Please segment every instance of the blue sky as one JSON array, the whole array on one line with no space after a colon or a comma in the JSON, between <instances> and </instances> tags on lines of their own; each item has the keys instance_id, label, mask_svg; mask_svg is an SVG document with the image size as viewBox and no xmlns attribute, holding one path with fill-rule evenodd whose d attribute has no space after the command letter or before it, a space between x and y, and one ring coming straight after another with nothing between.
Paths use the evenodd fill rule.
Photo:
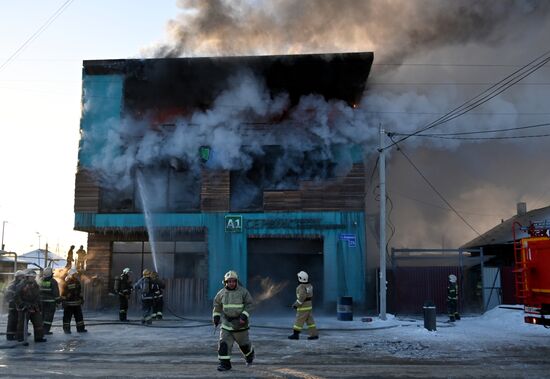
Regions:
<instances>
[{"instance_id":1,"label":"blue sky","mask_svg":"<svg viewBox=\"0 0 550 379\"><path fill-rule=\"evenodd\" d=\"M42 249L48 242L50 250L64 254L70 245L86 244L86 233L73 231L74 176L76 169L79 132L82 60L138 57L142 48L163 40L167 21L178 14L175 0L149 1L141 0L93 1L75 0L44 32L0 72L0 222L5 220L4 241L6 250L21 253L36 249L40 240ZM4 63L66 0L29 1L25 0L11 1L1 0L0 5L0 65Z\"/></svg>"}]
</instances>

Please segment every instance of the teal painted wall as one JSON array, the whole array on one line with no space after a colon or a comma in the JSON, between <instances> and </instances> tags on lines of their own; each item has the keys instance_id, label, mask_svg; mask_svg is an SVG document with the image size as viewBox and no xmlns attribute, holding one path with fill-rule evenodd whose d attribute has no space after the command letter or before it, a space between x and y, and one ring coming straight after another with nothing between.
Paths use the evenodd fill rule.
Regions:
<instances>
[{"instance_id":1,"label":"teal painted wall","mask_svg":"<svg viewBox=\"0 0 550 379\"><path fill-rule=\"evenodd\" d=\"M86 134L86 139L81 138L79 153L79 164L84 167L89 167L94 159L100 159L104 156L106 143L110 135L109 131L118 129L120 126L121 114L123 102L123 93L124 75L83 75L83 86L82 103L83 105L81 123L81 133Z\"/></svg>"},{"instance_id":2,"label":"teal painted wall","mask_svg":"<svg viewBox=\"0 0 550 379\"><path fill-rule=\"evenodd\" d=\"M247 271L247 239L250 234L257 235L323 236L324 296L325 306L333 304L339 296L352 296L355 303L364 304L365 298L365 229L363 212L295 212L243 213L243 232L225 232L225 215L236 213L215 212L213 213L181 214L152 214L152 225L159 228L182 227L204 227L207 231L209 275L208 295L212 299L219 288L224 273L230 269L237 270L246 285ZM106 228L145 227L144 214L100 214L78 213L75 216L75 229ZM356 235L356 247L349 247L347 241L339 239L342 233ZM292 225L281 225L281 220L286 224ZM313 223L308 221L314 219Z\"/></svg>"}]
</instances>

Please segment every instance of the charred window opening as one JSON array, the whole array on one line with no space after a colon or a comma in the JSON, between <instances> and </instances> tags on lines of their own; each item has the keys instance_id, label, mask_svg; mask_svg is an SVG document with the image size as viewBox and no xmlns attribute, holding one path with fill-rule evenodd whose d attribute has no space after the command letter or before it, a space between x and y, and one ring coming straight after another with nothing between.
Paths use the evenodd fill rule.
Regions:
<instances>
[{"instance_id":1,"label":"charred window opening","mask_svg":"<svg viewBox=\"0 0 550 379\"><path fill-rule=\"evenodd\" d=\"M100 212L116 213L155 212L195 212L200 210L200 196L201 184L200 175L180 162L170 161L157 166L136 168L133 173L131 183L123 188L102 187L100 191Z\"/></svg>"},{"instance_id":2,"label":"charred window opening","mask_svg":"<svg viewBox=\"0 0 550 379\"><path fill-rule=\"evenodd\" d=\"M230 211L248 211L263 210L263 190L299 190L301 184L305 181L323 181L335 177L336 165L331 159L331 155L319 148L311 151L301 151L284 149L279 146L263 146L262 153L248 152L253 161L252 166L246 170L236 170L230 172Z\"/></svg>"}]
</instances>

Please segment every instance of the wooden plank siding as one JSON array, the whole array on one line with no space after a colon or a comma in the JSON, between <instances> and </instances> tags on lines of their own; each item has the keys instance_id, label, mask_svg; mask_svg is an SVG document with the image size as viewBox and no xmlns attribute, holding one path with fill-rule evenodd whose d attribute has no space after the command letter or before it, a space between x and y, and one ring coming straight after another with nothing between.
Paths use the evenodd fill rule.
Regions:
<instances>
[{"instance_id":1,"label":"wooden plank siding","mask_svg":"<svg viewBox=\"0 0 550 379\"><path fill-rule=\"evenodd\" d=\"M101 285L100 286L104 296L107 296L108 290L109 279L111 268L111 246L112 236L93 233L88 233L86 272L87 273L93 274L94 280L100 281Z\"/></svg>"},{"instance_id":2,"label":"wooden plank siding","mask_svg":"<svg viewBox=\"0 0 550 379\"><path fill-rule=\"evenodd\" d=\"M327 180L323 182L303 181L300 185L300 189L296 191L264 191L264 211L287 211L291 210L316 211L364 210L365 182L365 169L363 163L359 164L354 164L351 171L345 177Z\"/></svg>"},{"instance_id":3,"label":"wooden plank siding","mask_svg":"<svg viewBox=\"0 0 550 379\"><path fill-rule=\"evenodd\" d=\"M97 182L89 170L79 169L76 174L75 187L75 194L74 211L75 213L82 212L98 213L99 207L100 190Z\"/></svg>"},{"instance_id":4,"label":"wooden plank siding","mask_svg":"<svg viewBox=\"0 0 550 379\"><path fill-rule=\"evenodd\" d=\"M230 205L230 171L209 171L203 170L202 174L201 197L201 211L229 211Z\"/></svg>"}]
</instances>

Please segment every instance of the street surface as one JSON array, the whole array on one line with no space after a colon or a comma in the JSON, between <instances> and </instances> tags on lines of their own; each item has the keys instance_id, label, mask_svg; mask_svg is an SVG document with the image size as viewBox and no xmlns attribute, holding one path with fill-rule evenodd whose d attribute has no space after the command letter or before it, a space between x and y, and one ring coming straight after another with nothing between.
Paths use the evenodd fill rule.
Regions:
<instances>
[{"instance_id":1,"label":"street surface","mask_svg":"<svg viewBox=\"0 0 550 379\"><path fill-rule=\"evenodd\" d=\"M174 378L179 377L202 378L220 377L265 378L384 378L391 377L408 378L468 378L549 378L550 371L550 329L527 325L519 325L517 330L498 325L499 318L468 317L453 325L438 321L438 332L427 332L420 320L406 319L375 320L369 323L358 320L350 322L337 321L334 317L317 317L317 323L321 329L321 339L309 342L303 334L299 341L287 340L293 318L287 315L274 318L261 317L254 319L251 334L257 357L252 367L246 367L238 349L234 345L231 372L217 372L217 335L210 324L206 324L207 315L199 316L199 321L182 320L169 315L167 320L155 322L152 327L141 326L135 314L130 324L115 322L115 311L106 315L86 314L88 334L76 334L66 335L62 333L58 311L53 330L46 343L35 344L30 337L28 348L16 343L3 341L0 350L0 376L12 378L45 378L68 377L103 378ZM512 322L520 319L517 311L499 310L513 315ZM5 315L2 316L0 325L5 331Z\"/></svg>"}]
</instances>

